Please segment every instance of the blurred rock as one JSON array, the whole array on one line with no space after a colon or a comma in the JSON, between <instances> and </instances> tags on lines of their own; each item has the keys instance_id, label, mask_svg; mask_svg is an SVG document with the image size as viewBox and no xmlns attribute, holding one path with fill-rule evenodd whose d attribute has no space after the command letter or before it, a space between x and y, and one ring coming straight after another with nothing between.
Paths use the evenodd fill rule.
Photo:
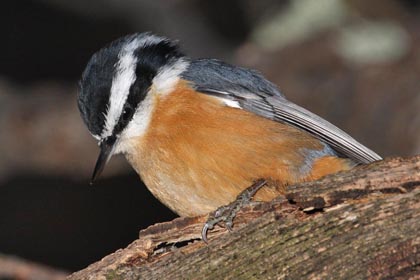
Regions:
<instances>
[{"instance_id":1,"label":"blurred rock","mask_svg":"<svg viewBox=\"0 0 420 280\"><path fill-rule=\"evenodd\" d=\"M288 45L299 43L308 38L314 37L318 33L341 25L346 19L350 13L348 6L341 0L320 0L316 1L308 0L295 0L290 2L286 8L281 10L275 15L256 26L251 36L252 41L265 50L278 50Z\"/></svg>"},{"instance_id":2,"label":"blurred rock","mask_svg":"<svg viewBox=\"0 0 420 280\"><path fill-rule=\"evenodd\" d=\"M60 271L44 266L13 257L8 256L0 254L0 279L19 280L64 280L68 274L64 272Z\"/></svg>"},{"instance_id":3,"label":"blurred rock","mask_svg":"<svg viewBox=\"0 0 420 280\"><path fill-rule=\"evenodd\" d=\"M409 51L411 42L407 32L398 22L384 21L362 21L362 22L345 27L339 30L339 34L337 39L336 50L337 54L341 56L350 64L357 64L361 66L369 64L395 62L402 59Z\"/></svg>"}]
</instances>

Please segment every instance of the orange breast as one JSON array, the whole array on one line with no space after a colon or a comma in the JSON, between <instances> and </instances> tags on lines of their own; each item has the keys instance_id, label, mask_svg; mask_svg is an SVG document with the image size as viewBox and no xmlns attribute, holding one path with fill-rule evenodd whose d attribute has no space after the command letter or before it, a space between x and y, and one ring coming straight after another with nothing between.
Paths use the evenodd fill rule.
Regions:
<instances>
[{"instance_id":1,"label":"orange breast","mask_svg":"<svg viewBox=\"0 0 420 280\"><path fill-rule=\"evenodd\" d=\"M327 174L350 168L349 161L332 157L325 158L324 160L308 159L308 153L321 152L326 146L308 134L290 126L263 118L243 110L226 106L217 98L197 93L182 81L175 92L156 100L156 105L150 125L146 135L132 140L136 148L133 154L127 155L128 159L152 193L172 210L182 216L191 216L206 213L234 200L240 191L251 185L253 180L260 178L270 179L270 187L261 189L257 194L256 199L269 200L282 193L285 185L301 181L319 178ZM334 162L330 169L328 166L329 161Z\"/></svg>"}]
</instances>

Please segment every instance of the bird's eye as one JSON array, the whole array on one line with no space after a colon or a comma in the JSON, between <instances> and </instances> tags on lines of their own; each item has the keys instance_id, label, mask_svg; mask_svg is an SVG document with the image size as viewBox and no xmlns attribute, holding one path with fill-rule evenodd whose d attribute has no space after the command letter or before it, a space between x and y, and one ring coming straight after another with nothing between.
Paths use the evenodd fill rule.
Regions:
<instances>
[{"instance_id":1,"label":"bird's eye","mask_svg":"<svg viewBox=\"0 0 420 280\"><path fill-rule=\"evenodd\" d=\"M134 109L133 111L133 109L131 105L127 104L124 107L122 115L122 119L125 123L126 122L132 117Z\"/></svg>"}]
</instances>

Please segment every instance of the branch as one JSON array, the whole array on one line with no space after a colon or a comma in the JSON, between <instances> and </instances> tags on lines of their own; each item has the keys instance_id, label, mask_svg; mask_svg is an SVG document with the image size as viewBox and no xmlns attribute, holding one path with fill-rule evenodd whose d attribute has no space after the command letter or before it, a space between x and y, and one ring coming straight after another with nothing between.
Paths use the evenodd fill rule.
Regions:
<instances>
[{"instance_id":1,"label":"branch","mask_svg":"<svg viewBox=\"0 0 420 280\"><path fill-rule=\"evenodd\" d=\"M140 232L140 238L127 247L112 254L82 270L71 275L68 279L89 279L103 277L122 279L146 279L185 278L189 279L252 278L322 278L329 277L350 279L354 278L413 277L420 273L420 190L420 155L409 159L395 158L375 163L325 177L320 180L288 187L286 195L268 203L253 203L241 211L235 220L235 231L229 235L221 226L209 233L210 241L208 246L200 240L200 231L207 217L178 218L173 221L154 225Z\"/></svg>"}]
</instances>

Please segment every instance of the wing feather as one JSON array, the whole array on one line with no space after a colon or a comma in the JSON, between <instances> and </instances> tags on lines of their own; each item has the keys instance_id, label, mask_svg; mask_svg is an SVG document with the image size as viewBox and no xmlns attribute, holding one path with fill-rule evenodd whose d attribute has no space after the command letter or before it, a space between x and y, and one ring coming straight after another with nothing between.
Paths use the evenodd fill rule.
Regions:
<instances>
[{"instance_id":1,"label":"wing feather","mask_svg":"<svg viewBox=\"0 0 420 280\"><path fill-rule=\"evenodd\" d=\"M203 59L193 61L190 65L189 69L183 74L183 78L191 82L193 87L199 92L220 98L235 101L239 104L242 109L249 111L266 118L281 122L285 122L310 133L324 142L328 144L339 153L344 156L350 158L359 163L368 163L382 159L378 154L361 144L345 132L324 119L297 105L287 100L278 90L275 85L268 81L259 73L253 70L232 66L217 60Z\"/></svg>"}]
</instances>

